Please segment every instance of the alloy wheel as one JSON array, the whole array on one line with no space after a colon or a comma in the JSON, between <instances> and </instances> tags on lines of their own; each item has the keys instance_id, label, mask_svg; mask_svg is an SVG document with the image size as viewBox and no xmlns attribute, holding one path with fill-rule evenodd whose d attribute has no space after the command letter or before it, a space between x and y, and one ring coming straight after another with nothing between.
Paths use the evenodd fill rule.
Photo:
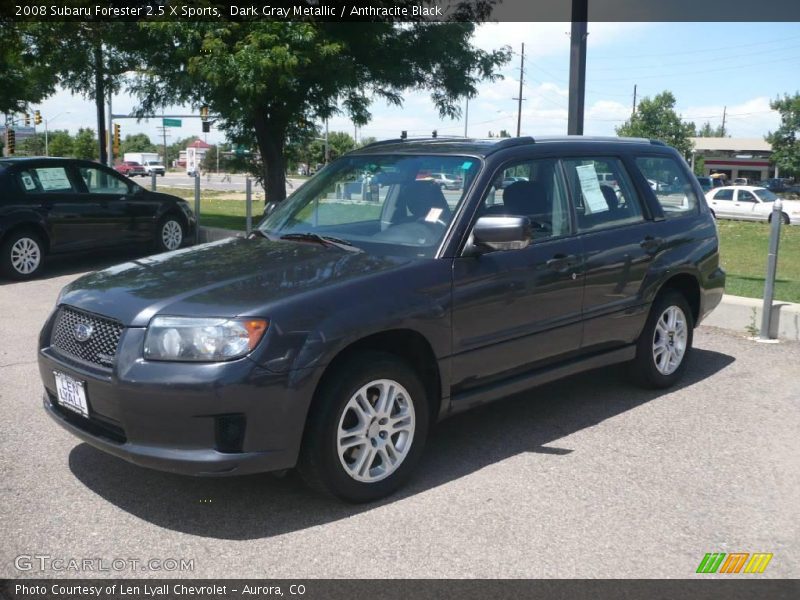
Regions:
<instances>
[{"instance_id":1,"label":"alloy wheel","mask_svg":"<svg viewBox=\"0 0 800 600\"><path fill-rule=\"evenodd\" d=\"M407 457L413 442L416 418L413 403L407 390L395 380L381 379L367 383L354 393L346 405L339 421L337 435L337 453L346 473L353 479L360 482L373 483L386 478L396 471Z\"/></svg>"},{"instance_id":2,"label":"alloy wheel","mask_svg":"<svg viewBox=\"0 0 800 600\"><path fill-rule=\"evenodd\" d=\"M667 307L662 313L657 321L654 333L652 349L653 357L656 368L662 375L670 375L676 371L680 365L686 352L688 336L688 331L686 317L683 311L677 306L672 305Z\"/></svg>"},{"instance_id":3,"label":"alloy wheel","mask_svg":"<svg viewBox=\"0 0 800 600\"><path fill-rule=\"evenodd\" d=\"M171 251L179 248L181 244L183 235L181 227L179 223L173 220L169 220L162 226L161 236L164 247Z\"/></svg>"},{"instance_id":4,"label":"alloy wheel","mask_svg":"<svg viewBox=\"0 0 800 600\"><path fill-rule=\"evenodd\" d=\"M22 237L15 242L11 247L11 264L15 271L22 275L28 275L34 272L38 268L41 261L41 250L38 243L30 237Z\"/></svg>"}]
</instances>

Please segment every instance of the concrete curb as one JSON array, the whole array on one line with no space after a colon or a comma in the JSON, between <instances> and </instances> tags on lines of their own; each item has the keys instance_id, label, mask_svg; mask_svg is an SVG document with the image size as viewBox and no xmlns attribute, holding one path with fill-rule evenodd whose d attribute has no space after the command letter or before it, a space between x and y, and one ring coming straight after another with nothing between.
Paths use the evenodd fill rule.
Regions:
<instances>
[{"instance_id":1,"label":"concrete curb","mask_svg":"<svg viewBox=\"0 0 800 600\"><path fill-rule=\"evenodd\" d=\"M720 304L701 324L737 331L741 333L753 333L757 335L761 327L762 309L763 300L729 295L724 295ZM800 304L778 301L773 301L773 309L770 330L770 337L796 341L800 341Z\"/></svg>"},{"instance_id":2,"label":"concrete curb","mask_svg":"<svg viewBox=\"0 0 800 600\"><path fill-rule=\"evenodd\" d=\"M756 335L761 326L762 300L728 295L724 295L722 301L712 313L704 320L702 324L734 331L744 334L749 333ZM774 306L770 331L771 337L796 341L800 341L800 304L778 301L774 301ZM204 243L231 237L244 237L244 232L219 228L200 227L200 242Z\"/></svg>"}]
</instances>

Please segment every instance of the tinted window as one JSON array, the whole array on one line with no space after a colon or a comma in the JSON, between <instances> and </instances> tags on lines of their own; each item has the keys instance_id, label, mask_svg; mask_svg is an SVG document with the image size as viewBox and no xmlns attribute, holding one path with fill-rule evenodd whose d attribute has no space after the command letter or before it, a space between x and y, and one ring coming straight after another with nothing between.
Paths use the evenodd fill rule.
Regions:
<instances>
[{"instance_id":1,"label":"tinted window","mask_svg":"<svg viewBox=\"0 0 800 600\"><path fill-rule=\"evenodd\" d=\"M585 159L572 159L564 161L567 177L573 192L578 221L578 229L582 231L606 228L642 221L643 217L640 203L630 179L620 160L612 158L587 158ZM598 179L598 173L606 173L603 184Z\"/></svg>"},{"instance_id":2,"label":"tinted window","mask_svg":"<svg viewBox=\"0 0 800 600\"><path fill-rule=\"evenodd\" d=\"M531 220L534 240L570 234L570 218L566 195L555 158L523 161L508 165L495 178L483 201L480 215L513 216L526 216Z\"/></svg>"},{"instance_id":3,"label":"tinted window","mask_svg":"<svg viewBox=\"0 0 800 600\"><path fill-rule=\"evenodd\" d=\"M646 178L657 182L656 186L651 185L666 217L671 218L696 211L698 202L694 189L686 175L685 169L674 159L670 157L638 157L635 163Z\"/></svg>"},{"instance_id":4,"label":"tinted window","mask_svg":"<svg viewBox=\"0 0 800 600\"><path fill-rule=\"evenodd\" d=\"M773 202L779 198L772 192L766 189L759 189L754 192L761 200L763 202Z\"/></svg>"},{"instance_id":5,"label":"tinted window","mask_svg":"<svg viewBox=\"0 0 800 600\"><path fill-rule=\"evenodd\" d=\"M87 187L89 193L100 194L114 194L112 193L127 194L129 191L128 184L112 174L102 169L91 167L80 167L79 171Z\"/></svg>"},{"instance_id":6,"label":"tinted window","mask_svg":"<svg viewBox=\"0 0 800 600\"><path fill-rule=\"evenodd\" d=\"M733 199L733 190L729 189L720 189L714 194L713 199L716 200L727 200L729 201Z\"/></svg>"},{"instance_id":7,"label":"tinted window","mask_svg":"<svg viewBox=\"0 0 800 600\"><path fill-rule=\"evenodd\" d=\"M73 192L74 190L64 167L41 167L37 168L30 168L19 172L17 175L20 187L27 193L54 193Z\"/></svg>"}]
</instances>

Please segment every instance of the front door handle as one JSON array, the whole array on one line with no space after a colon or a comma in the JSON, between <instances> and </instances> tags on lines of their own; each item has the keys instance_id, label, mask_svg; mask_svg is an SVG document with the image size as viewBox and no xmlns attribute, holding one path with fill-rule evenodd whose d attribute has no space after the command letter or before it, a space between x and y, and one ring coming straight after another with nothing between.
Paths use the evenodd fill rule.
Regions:
<instances>
[{"instance_id":1,"label":"front door handle","mask_svg":"<svg viewBox=\"0 0 800 600\"><path fill-rule=\"evenodd\" d=\"M546 262L546 266L551 269L558 271L563 270L573 265L577 262L577 257L573 255L556 254Z\"/></svg>"},{"instance_id":2,"label":"front door handle","mask_svg":"<svg viewBox=\"0 0 800 600\"><path fill-rule=\"evenodd\" d=\"M654 250L658 248L663 244L664 240L661 238L651 236L647 236L640 242L640 246L645 250L650 251Z\"/></svg>"}]
</instances>

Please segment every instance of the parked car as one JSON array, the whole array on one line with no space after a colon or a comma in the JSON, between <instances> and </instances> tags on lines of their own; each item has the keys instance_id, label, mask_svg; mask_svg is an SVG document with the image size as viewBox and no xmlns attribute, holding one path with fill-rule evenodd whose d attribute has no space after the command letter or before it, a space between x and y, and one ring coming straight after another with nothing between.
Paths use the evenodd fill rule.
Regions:
<instances>
[{"instance_id":1,"label":"parked car","mask_svg":"<svg viewBox=\"0 0 800 600\"><path fill-rule=\"evenodd\" d=\"M697 179L704 193L708 192L714 188L714 179L708 177L699 176Z\"/></svg>"},{"instance_id":2,"label":"parked car","mask_svg":"<svg viewBox=\"0 0 800 600\"><path fill-rule=\"evenodd\" d=\"M192 232L197 221L185 200L172 196L148 191L108 167L91 161L54 158L0 158L0 272L8 278L29 279L39 274L48 255L77 251L96 251L117 245L139 245L158 251L176 250Z\"/></svg>"},{"instance_id":3,"label":"parked car","mask_svg":"<svg viewBox=\"0 0 800 600\"><path fill-rule=\"evenodd\" d=\"M706 196L710 209L716 218L727 219L762 221L771 222L774 201L779 197L766 188L753 186L726 186L709 192ZM783 199L782 214L783 223L796 225L800 223L800 201Z\"/></svg>"},{"instance_id":4,"label":"parked car","mask_svg":"<svg viewBox=\"0 0 800 600\"><path fill-rule=\"evenodd\" d=\"M146 173L144 166L137 162L133 161L124 161L113 168L119 173L131 178L137 176L145 177Z\"/></svg>"},{"instance_id":5,"label":"parked car","mask_svg":"<svg viewBox=\"0 0 800 600\"><path fill-rule=\"evenodd\" d=\"M769 178L759 182L759 186L763 187L775 193L800 193L800 185L792 184L790 180L779 178Z\"/></svg>"},{"instance_id":6,"label":"parked car","mask_svg":"<svg viewBox=\"0 0 800 600\"><path fill-rule=\"evenodd\" d=\"M460 178L452 177L444 173L439 172L431 173L431 180L439 185L445 189L459 189L462 182Z\"/></svg>"},{"instance_id":7,"label":"parked car","mask_svg":"<svg viewBox=\"0 0 800 600\"><path fill-rule=\"evenodd\" d=\"M442 418L564 376L617 363L628 363L631 375L644 386L662 388L679 382L690 360L694 327L720 302L726 277L719 265L717 229L698 184L679 153L657 141L609 138L519 139L438 142L402 140L365 146L335 161L268 214L249 238L235 238L125 264L84 276L65 287L41 332L38 356L46 413L66 430L99 449L142 466L191 475L236 475L296 467L309 485L355 503L384 497L408 479L420 460L431 425ZM447 198L436 183L417 179L420 173L463 169L465 186L457 198ZM372 202L352 203L338 190L367 170L378 188ZM657 171L681 182L679 191L655 193L646 182ZM598 182L596 172L612 172L620 192ZM520 169L531 175L504 188L497 184Z\"/></svg>"},{"instance_id":8,"label":"parked car","mask_svg":"<svg viewBox=\"0 0 800 600\"><path fill-rule=\"evenodd\" d=\"M735 178L733 182L733 186L746 186L750 185L750 181L746 178L738 177L740 178Z\"/></svg>"}]
</instances>

